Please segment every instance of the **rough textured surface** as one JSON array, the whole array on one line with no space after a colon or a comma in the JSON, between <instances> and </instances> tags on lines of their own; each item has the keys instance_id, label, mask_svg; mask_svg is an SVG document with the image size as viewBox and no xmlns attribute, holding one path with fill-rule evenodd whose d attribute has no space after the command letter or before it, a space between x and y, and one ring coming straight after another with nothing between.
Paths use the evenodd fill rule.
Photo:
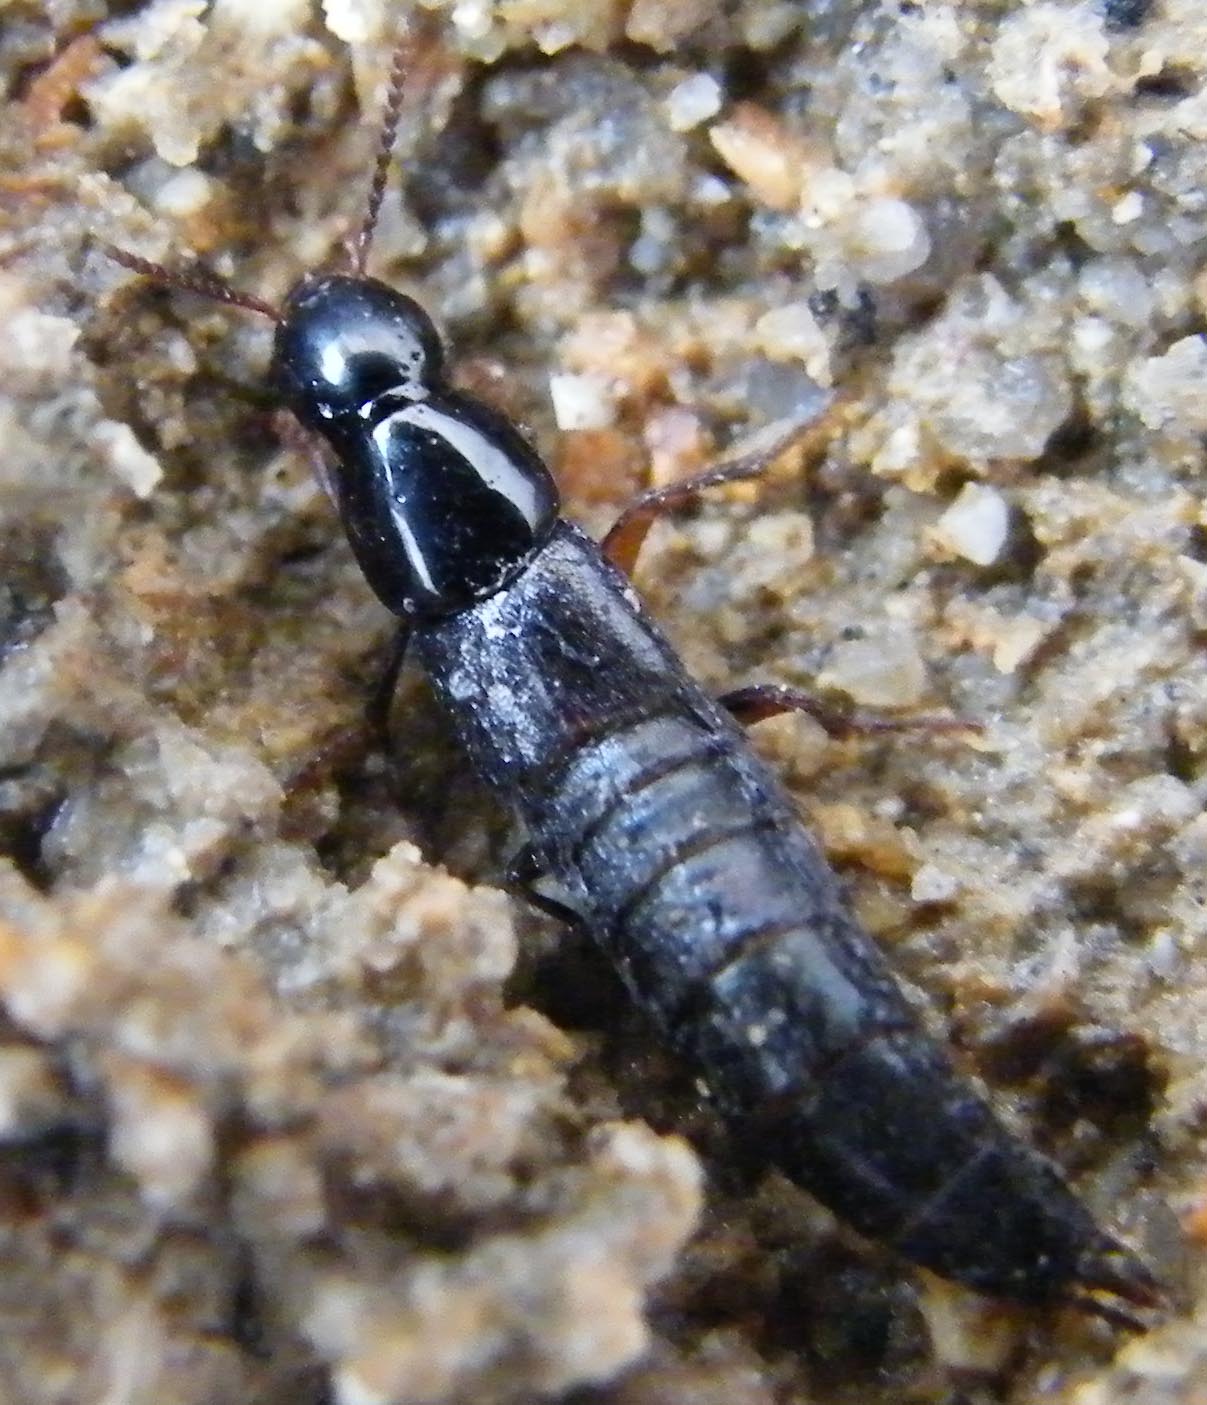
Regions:
<instances>
[{"instance_id":1,"label":"rough textured surface","mask_svg":"<svg viewBox=\"0 0 1207 1405\"><path fill-rule=\"evenodd\" d=\"M842 393L821 434L760 488L734 489L653 534L638 580L699 678L717 686L763 678L842 689L861 705L950 710L982 724L973 739L926 732L837 744L806 721L774 720L758 731L849 883L853 902L974 1072L1172 1284L1172 1318L1132 1345L1070 1316L1026 1320L910 1274L740 1156L580 942L496 892L505 828L476 795L414 680L403 687L388 760L363 722L389 623L367 594L307 467L277 442L257 387L267 356L266 324L139 281L98 255L93 238L174 262L191 253L268 299L330 253L358 215L396 4L165 0L108 17L100 0L0 6L0 1004L0 1396L22 1402L519 1401L545 1395L628 1405L794 1401L1191 1401L1202 1396L1207 1193L1201 1108L1206 1098L1207 534L1201 484L1207 309L1207 19L1198 0L1000 3L432 3L374 268L422 298L459 348L462 378L530 426L584 523L600 529L634 486L673 479L828 385Z\"/></svg>"}]
</instances>

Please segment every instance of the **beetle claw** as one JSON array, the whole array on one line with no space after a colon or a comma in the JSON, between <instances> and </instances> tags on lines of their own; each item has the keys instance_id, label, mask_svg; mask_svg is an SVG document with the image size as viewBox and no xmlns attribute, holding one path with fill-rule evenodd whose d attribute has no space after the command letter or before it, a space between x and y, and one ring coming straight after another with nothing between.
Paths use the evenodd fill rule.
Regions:
<instances>
[{"instance_id":1,"label":"beetle claw","mask_svg":"<svg viewBox=\"0 0 1207 1405\"><path fill-rule=\"evenodd\" d=\"M1133 1312L1126 1304L1143 1309L1160 1309L1168 1305L1168 1296L1165 1288L1139 1257L1114 1238L1105 1235L1087 1249L1079 1266L1077 1277L1082 1290L1069 1296L1070 1304L1105 1321L1134 1331L1145 1330L1150 1324L1145 1317Z\"/></svg>"}]
</instances>

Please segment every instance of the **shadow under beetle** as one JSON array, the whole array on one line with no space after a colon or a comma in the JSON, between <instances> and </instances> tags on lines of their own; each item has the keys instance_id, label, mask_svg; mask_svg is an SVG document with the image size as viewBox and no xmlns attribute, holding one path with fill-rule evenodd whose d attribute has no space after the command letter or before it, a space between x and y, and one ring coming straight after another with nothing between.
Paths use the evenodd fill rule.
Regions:
<instances>
[{"instance_id":1,"label":"shadow under beetle","mask_svg":"<svg viewBox=\"0 0 1207 1405\"><path fill-rule=\"evenodd\" d=\"M1161 1293L1144 1264L1095 1222L1052 1163L1010 1134L918 1023L881 954L841 901L837 880L775 777L753 753L732 714L753 718L806 702L787 690L744 690L722 706L696 686L639 602L625 574L653 514L705 487L754 472L768 455L636 500L601 547L560 516L557 488L544 464L504 416L448 384L439 334L419 304L364 274L401 107L404 48L396 57L365 221L351 248L350 271L306 275L279 309L236 292L209 274L177 274L116 249L108 253L130 269L267 315L277 321L270 384L305 431L324 440L336 462L323 476L367 582L403 625L456 734L483 780L524 821L538 868L557 879L638 1004L704 1081L732 1129L855 1228L919 1264L983 1292L1026 1303L1071 1303L1116 1321L1133 1322L1123 1304L1155 1305Z\"/></svg>"}]
</instances>

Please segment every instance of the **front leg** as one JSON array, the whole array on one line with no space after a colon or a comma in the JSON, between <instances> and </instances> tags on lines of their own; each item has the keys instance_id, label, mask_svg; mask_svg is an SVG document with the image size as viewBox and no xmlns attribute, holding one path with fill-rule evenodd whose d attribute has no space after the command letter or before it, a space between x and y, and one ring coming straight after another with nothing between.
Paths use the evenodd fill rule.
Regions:
<instances>
[{"instance_id":1,"label":"front leg","mask_svg":"<svg viewBox=\"0 0 1207 1405\"><path fill-rule=\"evenodd\" d=\"M405 623L400 623L393 639L384 669L372 693L367 710L369 728L382 739L383 743L388 743L390 715L401 672L405 662L411 627Z\"/></svg>"}]
</instances>

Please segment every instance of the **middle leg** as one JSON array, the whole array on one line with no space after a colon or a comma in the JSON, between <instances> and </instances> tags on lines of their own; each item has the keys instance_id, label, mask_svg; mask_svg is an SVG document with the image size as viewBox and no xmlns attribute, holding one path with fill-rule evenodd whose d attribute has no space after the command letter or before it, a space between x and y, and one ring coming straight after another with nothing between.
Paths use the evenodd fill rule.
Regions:
<instances>
[{"instance_id":1,"label":"middle leg","mask_svg":"<svg viewBox=\"0 0 1207 1405\"><path fill-rule=\"evenodd\" d=\"M780 455L818 429L827 416L832 400L821 413L791 421L786 427L768 426L767 441L745 453L679 482L642 492L628 503L602 541L601 549L606 557L625 574L631 574L642 544L655 520L691 501L703 491L730 483L749 480L763 475Z\"/></svg>"}]
</instances>

